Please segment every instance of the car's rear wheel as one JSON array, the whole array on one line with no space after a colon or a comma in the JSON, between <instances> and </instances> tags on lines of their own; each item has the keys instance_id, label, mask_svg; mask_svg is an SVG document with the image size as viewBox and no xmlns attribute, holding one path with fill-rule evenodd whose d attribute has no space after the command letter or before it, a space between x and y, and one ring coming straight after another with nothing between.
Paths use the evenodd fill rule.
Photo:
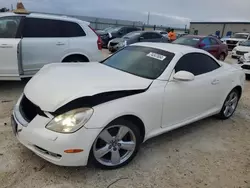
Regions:
<instances>
[{"instance_id":1,"label":"car's rear wheel","mask_svg":"<svg viewBox=\"0 0 250 188\"><path fill-rule=\"evenodd\" d=\"M239 91L235 89L231 91L228 95L218 116L221 119L227 119L231 117L234 113L237 107L240 96L239 92L237 92Z\"/></svg>"},{"instance_id":2,"label":"car's rear wheel","mask_svg":"<svg viewBox=\"0 0 250 188\"><path fill-rule=\"evenodd\" d=\"M226 60L225 59L225 54L223 53L222 52L219 56L219 60L222 61Z\"/></svg>"},{"instance_id":3,"label":"car's rear wheel","mask_svg":"<svg viewBox=\"0 0 250 188\"><path fill-rule=\"evenodd\" d=\"M124 120L117 120L108 126L99 134L94 143L92 147L91 155L91 159L95 166L106 169L113 169L121 167L129 163L135 156L138 150L141 143L140 132L136 125L128 121Z\"/></svg>"}]
</instances>

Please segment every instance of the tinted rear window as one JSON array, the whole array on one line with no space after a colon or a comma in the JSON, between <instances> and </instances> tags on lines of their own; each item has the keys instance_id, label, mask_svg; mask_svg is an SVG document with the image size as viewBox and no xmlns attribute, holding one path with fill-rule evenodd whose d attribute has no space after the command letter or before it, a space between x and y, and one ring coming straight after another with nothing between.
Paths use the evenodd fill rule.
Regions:
<instances>
[{"instance_id":1,"label":"tinted rear window","mask_svg":"<svg viewBox=\"0 0 250 188\"><path fill-rule=\"evenodd\" d=\"M23 37L27 37L34 38L38 37L41 38L47 38L66 37L75 37L84 36L86 35L82 28L76 23L58 20L43 19L37 18L26 18L25 21L23 33Z\"/></svg>"}]
</instances>

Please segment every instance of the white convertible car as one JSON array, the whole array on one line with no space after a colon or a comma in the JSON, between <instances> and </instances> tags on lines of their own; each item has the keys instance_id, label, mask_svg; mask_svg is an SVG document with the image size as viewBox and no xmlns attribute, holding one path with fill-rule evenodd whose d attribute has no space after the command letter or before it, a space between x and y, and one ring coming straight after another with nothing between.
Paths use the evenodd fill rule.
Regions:
<instances>
[{"instance_id":1,"label":"white convertible car","mask_svg":"<svg viewBox=\"0 0 250 188\"><path fill-rule=\"evenodd\" d=\"M47 65L38 72L27 84L22 95L15 106L13 111L12 124L13 130L18 140L25 146L41 157L55 164L65 166L82 166L92 163L102 168L118 168L130 162L135 156L142 143L151 138L163 133L191 123L209 116L216 115L222 119L226 119L232 116L236 108L242 93L245 75L239 66L233 66L219 61L205 51L185 46L160 43L137 43L121 50L100 63L53 64Z\"/></svg>"}]
</instances>

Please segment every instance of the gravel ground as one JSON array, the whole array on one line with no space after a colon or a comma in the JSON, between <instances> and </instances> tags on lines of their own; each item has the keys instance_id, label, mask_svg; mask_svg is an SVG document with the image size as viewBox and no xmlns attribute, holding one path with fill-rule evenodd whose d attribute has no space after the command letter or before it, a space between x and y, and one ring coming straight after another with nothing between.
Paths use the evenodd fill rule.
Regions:
<instances>
[{"instance_id":1,"label":"gravel ground","mask_svg":"<svg viewBox=\"0 0 250 188\"><path fill-rule=\"evenodd\" d=\"M104 188L128 188L133 187L138 188L142 187L179 188L183 187L188 188L201 188L205 187L218 188L250 188L250 130L249 126L250 122L250 82L246 80L246 87L236 113L231 119L224 121L218 120L212 117L162 135L147 141L142 147L136 158L127 166L121 169L109 171L105 171L89 167L60 167L49 163L40 158L18 143L12 132L10 125L10 116L12 108L23 89L25 82L0 82L0 183L0 187L7 188ZM233 63L236 61L228 58L227 62Z\"/></svg>"}]
</instances>

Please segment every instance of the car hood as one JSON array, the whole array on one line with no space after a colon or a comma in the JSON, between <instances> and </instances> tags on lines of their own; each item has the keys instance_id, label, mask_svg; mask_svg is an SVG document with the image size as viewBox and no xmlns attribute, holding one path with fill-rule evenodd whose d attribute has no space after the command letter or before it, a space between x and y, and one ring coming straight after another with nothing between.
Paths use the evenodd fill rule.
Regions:
<instances>
[{"instance_id":1,"label":"car hood","mask_svg":"<svg viewBox=\"0 0 250 188\"><path fill-rule=\"evenodd\" d=\"M76 99L87 96L91 96L107 92L116 91L121 91L140 90L148 88L152 81L152 80L143 78L118 70L96 62L91 63L68 63L63 64L59 63L53 64L48 65L43 68L28 82L24 90L25 96L36 105L40 107L44 111L53 112L64 105Z\"/></svg>"},{"instance_id":2,"label":"car hood","mask_svg":"<svg viewBox=\"0 0 250 188\"><path fill-rule=\"evenodd\" d=\"M102 30L96 30L96 33L99 35L103 35L108 34L108 33Z\"/></svg>"},{"instance_id":3,"label":"car hood","mask_svg":"<svg viewBox=\"0 0 250 188\"><path fill-rule=\"evenodd\" d=\"M238 51L246 52L250 52L250 46L237 46L235 49Z\"/></svg>"}]
</instances>

